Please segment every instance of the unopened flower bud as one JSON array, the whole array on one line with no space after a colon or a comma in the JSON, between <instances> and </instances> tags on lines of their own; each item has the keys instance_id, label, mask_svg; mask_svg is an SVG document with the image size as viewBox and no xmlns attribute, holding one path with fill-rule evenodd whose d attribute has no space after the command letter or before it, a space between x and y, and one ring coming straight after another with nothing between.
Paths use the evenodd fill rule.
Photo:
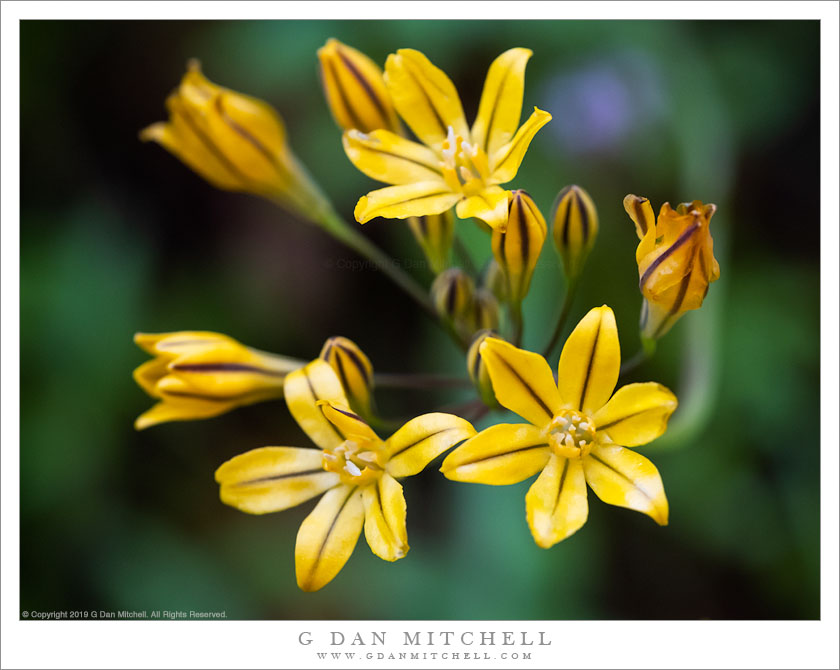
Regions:
<instances>
[{"instance_id":1,"label":"unopened flower bud","mask_svg":"<svg viewBox=\"0 0 840 670\"><path fill-rule=\"evenodd\" d=\"M444 321L456 330L459 334L463 334L470 330L470 325L473 318L473 308L475 292L474 280L460 268L450 268L436 277L431 287L431 295L437 311Z\"/></svg>"},{"instance_id":2,"label":"unopened flower bud","mask_svg":"<svg viewBox=\"0 0 840 670\"><path fill-rule=\"evenodd\" d=\"M354 342L344 337L331 337L325 342L319 357L330 365L337 375L353 410L367 419L372 416L373 402L372 392L374 384L372 364L368 358Z\"/></svg>"},{"instance_id":3,"label":"unopened flower bud","mask_svg":"<svg viewBox=\"0 0 840 670\"><path fill-rule=\"evenodd\" d=\"M494 259L490 259L485 265L481 272L479 279L480 286L491 292L496 297L498 301L503 302L506 300L506 283L505 276L498 262Z\"/></svg>"},{"instance_id":4,"label":"unopened flower bud","mask_svg":"<svg viewBox=\"0 0 840 670\"><path fill-rule=\"evenodd\" d=\"M365 133L380 129L385 129L400 133L400 124L384 81L382 69L365 54L331 37L318 51L321 77L327 102L334 119L343 130L355 129Z\"/></svg>"},{"instance_id":5,"label":"unopened flower bud","mask_svg":"<svg viewBox=\"0 0 840 670\"><path fill-rule=\"evenodd\" d=\"M507 300L513 303L521 302L529 290L531 279L547 234L546 222L530 195L522 190L515 190L510 193L508 222L505 231L493 230L491 244L494 256L505 276L506 292Z\"/></svg>"},{"instance_id":6,"label":"unopened flower bud","mask_svg":"<svg viewBox=\"0 0 840 670\"><path fill-rule=\"evenodd\" d=\"M494 393L487 367L480 354L480 346L487 337L500 337L490 329L480 331L475 335L467 353L467 366L468 372L483 402L490 407L499 407Z\"/></svg>"},{"instance_id":7,"label":"unopened flower bud","mask_svg":"<svg viewBox=\"0 0 840 670\"><path fill-rule=\"evenodd\" d=\"M565 274L569 281L578 277L595 242L598 231L598 217L594 203L586 191L577 185L571 185L563 188L559 193L554 204L552 214L554 243L562 259Z\"/></svg>"},{"instance_id":8,"label":"unopened flower bud","mask_svg":"<svg viewBox=\"0 0 840 670\"><path fill-rule=\"evenodd\" d=\"M167 99L166 104L170 114L169 121L156 123L141 131L140 140L157 142L216 187L227 190L248 192L272 199L307 219L318 222L329 206L320 190L307 174L287 145L285 126L277 112L265 102L216 85L202 75L198 61L192 60L179 86Z\"/></svg>"},{"instance_id":9,"label":"unopened flower bud","mask_svg":"<svg viewBox=\"0 0 840 670\"><path fill-rule=\"evenodd\" d=\"M624 208L635 224L637 234L640 239L636 254L640 280L639 285L644 299L640 322L643 337L652 341L664 335L685 312L700 308L711 283L720 277L720 268L713 254L713 242L710 232L710 221L717 208L714 204L704 205L700 200L679 204L675 211L668 203L663 204L655 223L649 199L627 194L624 200Z\"/></svg>"},{"instance_id":10,"label":"unopened flower bud","mask_svg":"<svg viewBox=\"0 0 840 670\"><path fill-rule=\"evenodd\" d=\"M137 333L134 338L139 347L156 357L134 370L134 378L140 387L159 402L136 420L135 427L139 430L162 422L199 419L217 416L237 407L283 396L284 379L287 374L303 366L304 361L278 356L247 347L227 336L211 332L180 331L171 333L153 334Z\"/></svg>"},{"instance_id":11,"label":"unopened flower bud","mask_svg":"<svg viewBox=\"0 0 840 670\"><path fill-rule=\"evenodd\" d=\"M412 217L408 218L408 224L415 238L423 251L433 274L438 275L449 267L449 260L454 234L454 216L451 209L441 214L429 215L418 217Z\"/></svg>"},{"instance_id":12,"label":"unopened flower bud","mask_svg":"<svg viewBox=\"0 0 840 670\"><path fill-rule=\"evenodd\" d=\"M473 318L470 324L472 331L481 330L496 330L499 326L499 319L500 309L499 304L495 296L489 290L482 288L478 288L475 293L472 306Z\"/></svg>"}]
</instances>

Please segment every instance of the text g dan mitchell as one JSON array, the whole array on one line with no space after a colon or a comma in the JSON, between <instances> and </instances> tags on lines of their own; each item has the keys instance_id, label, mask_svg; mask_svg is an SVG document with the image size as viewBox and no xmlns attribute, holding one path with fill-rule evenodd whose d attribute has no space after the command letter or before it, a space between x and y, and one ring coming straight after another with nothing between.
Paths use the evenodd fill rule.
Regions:
<instances>
[{"instance_id":1,"label":"text g dan mitchell","mask_svg":"<svg viewBox=\"0 0 840 670\"><path fill-rule=\"evenodd\" d=\"M310 631L302 631L297 638L300 645L306 646L314 643L319 646L326 644L330 646L384 646L388 643L406 646L449 646L453 645L472 646L549 646L553 643L548 639L545 632L513 631L467 631L459 633L452 631L404 631L400 633L374 632L350 632L332 631L318 635L317 640ZM394 635L398 636L397 640L392 639Z\"/></svg>"}]
</instances>

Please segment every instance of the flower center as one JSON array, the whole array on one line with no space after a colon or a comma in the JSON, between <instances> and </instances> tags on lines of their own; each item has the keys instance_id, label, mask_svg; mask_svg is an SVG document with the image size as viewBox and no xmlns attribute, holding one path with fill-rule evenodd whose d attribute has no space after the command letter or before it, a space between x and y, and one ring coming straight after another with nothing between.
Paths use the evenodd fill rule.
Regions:
<instances>
[{"instance_id":1,"label":"flower center","mask_svg":"<svg viewBox=\"0 0 840 670\"><path fill-rule=\"evenodd\" d=\"M589 417L577 411L571 410L564 410L554 417L547 430L549 443L556 454L566 458L584 458L590 451L591 447L595 440L596 433L594 424Z\"/></svg>"},{"instance_id":2,"label":"flower center","mask_svg":"<svg viewBox=\"0 0 840 670\"><path fill-rule=\"evenodd\" d=\"M453 127L449 126L447 138L441 145L441 167L444 178L450 188L456 192L462 192L468 196L475 195L485 188L490 175L487 155L481 148L468 142L461 136L455 134Z\"/></svg>"},{"instance_id":3,"label":"flower center","mask_svg":"<svg viewBox=\"0 0 840 670\"><path fill-rule=\"evenodd\" d=\"M322 465L325 470L338 473L343 483L361 485L374 481L383 474L386 457L380 445L366 438L354 436L352 439L348 439L333 449L324 450L322 458Z\"/></svg>"}]
</instances>

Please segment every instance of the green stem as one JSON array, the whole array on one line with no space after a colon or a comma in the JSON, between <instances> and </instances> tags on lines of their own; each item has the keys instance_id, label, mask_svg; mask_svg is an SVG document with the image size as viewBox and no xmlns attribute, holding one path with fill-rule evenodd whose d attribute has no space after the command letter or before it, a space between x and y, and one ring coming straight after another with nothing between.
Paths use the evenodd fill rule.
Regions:
<instances>
[{"instance_id":1,"label":"green stem","mask_svg":"<svg viewBox=\"0 0 840 670\"><path fill-rule=\"evenodd\" d=\"M513 326L512 341L515 346L520 346L522 339L524 327L524 323L522 311L522 305L521 301L516 301L511 303L510 304L510 313Z\"/></svg>"},{"instance_id":2,"label":"green stem","mask_svg":"<svg viewBox=\"0 0 840 670\"><path fill-rule=\"evenodd\" d=\"M438 316L426 291L422 289L418 283L401 269L397 264L380 249L359 232L356 228L349 225L333 211L329 210L321 219L322 227L335 238L371 261L376 268L384 273L411 297L437 322Z\"/></svg>"},{"instance_id":3,"label":"green stem","mask_svg":"<svg viewBox=\"0 0 840 670\"><path fill-rule=\"evenodd\" d=\"M578 278L574 277L569 282L560 314L553 333L549 342L544 350L543 356L548 358L557 344L561 336L572 307L577 290L578 284Z\"/></svg>"},{"instance_id":4,"label":"green stem","mask_svg":"<svg viewBox=\"0 0 840 670\"><path fill-rule=\"evenodd\" d=\"M642 347L630 358L623 363L620 368L620 376L625 375L639 367L655 353L656 347L656 340L642 336Z\"/></svg>"},{"instance_id":5,"label":"green stem","mask_svg":"<svg viewBox=\"0 0 840 670\"><path fill-rule=\"evenodd\" d=\"M473 384L469 379L437 374L410 374L388 373L375 373L374 380L376 386L382 388L436 389L441 388L472 388Z\"/></svg>"},{"instance_id":6,"label":"green stem","mask_svg":"<svg viewBox=\"0 0 840 670\"><path fill-rule=\"evenodd\" d=\"M464 270L471 276L477 276L477 270L469 251L458 233L456 228L453 242L455 253L462 265Z\"/></svg>"}]
</instances>

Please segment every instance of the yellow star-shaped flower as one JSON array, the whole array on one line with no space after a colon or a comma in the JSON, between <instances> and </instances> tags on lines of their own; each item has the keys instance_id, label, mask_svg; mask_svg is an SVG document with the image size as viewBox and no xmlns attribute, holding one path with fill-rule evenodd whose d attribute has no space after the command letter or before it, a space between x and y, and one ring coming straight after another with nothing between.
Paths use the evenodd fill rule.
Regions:
<instances>
[{"instance_id":1,"label":"yellow star-shaped flower","mask_svg":"<svg viewBox=\"0 0 840 670\"><path fill-rule=\"evenodd\" d=\"M530 118L519 128L524 88L525 65L533 52L523 48L513 48L500 55L490 67L484 86L477 116L472 128L468 127L456 88L448 76L419 51L404 48L387 57L384 81L397 112L422 143L414 142L383 128L366 134L354 129L345 132L343 140L346 153L356 167L371 178L393 185L369 193L358 201L355 212L358 222L364 223L375 217L396 218L439 214L455 206L459 218L477 217L495 229L504 229L507 221L508 195L499 185L513 180L535 133L551 119L551 115L536 108Z\"/></svg>"},{"instance_id":2,"label":"yellow star-shaped flower","mask_svg":"<svg viewBox=\"0 0 840 670\"><path fill-rule=\"evenodd\" d=\"M662 435L678 401L670 390L656 383L633 383L613 392L619 376L620 350L614 314L608 306L591 309L570 335L560 356L557 383L546 360L540 355L522 350L496 338L486 338L480 349L498 403L527 420L530 424L498 424L483 431L450 453L440 468L450 480L498 485L513 484L541 472L526 496L527 519L537 545L547 548L570 536L584 524L588 516L587 483L602 501L643 512L663 526L668 523L668 504L658 470L649 460L627 448L643 445Z\"/></svg>"},{"instance_id":3,"label":"yellow star-shaped flower","mask_svg":"<svg viewBox=\"0 0 840 670\"><path fill-rule=\"evenodd\" d=\"M264 447L236 456L215 471L222 501L247 513L260 514L279 511L295 506L323 493L323 497L302 524L298 532L295 553L297 583L304 591L315 591L326 585L337 575L351 555L363 528L368 544L376 555L387 561L399 560L407 554L406 504L402 488L397 479L417 474L432 460L456 444L474 435L475 431L470 423L454 415L439 413L426 414L410 420L384 442L358 415L348 409L348 402L338 377L326 361L316 360L285 378L285 395L290 412L301 427L320 449L288 447Z\"/></svg>"}]
</instances>

